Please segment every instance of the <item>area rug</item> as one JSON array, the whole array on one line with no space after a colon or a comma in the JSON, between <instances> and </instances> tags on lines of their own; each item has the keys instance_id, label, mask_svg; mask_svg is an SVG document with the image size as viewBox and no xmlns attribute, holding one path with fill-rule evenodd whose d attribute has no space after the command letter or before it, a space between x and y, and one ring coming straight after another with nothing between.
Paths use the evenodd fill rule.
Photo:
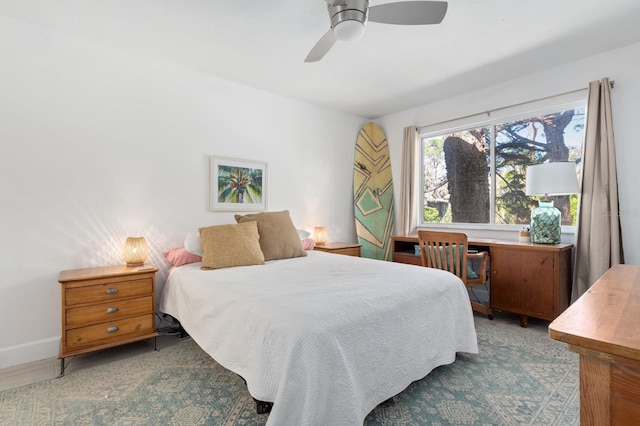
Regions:
<instances>
[{"instance_id":1,"label":"area rug","mask_svg":"<svg viewBox=\"0 0 640 426\"><path fill-rule=\"evenodd\" d=\"M241 378L217 364L188 337L181 342L159 350L76 371L65 376L10 390L0 393L0 425L265 425L268 414L256 414L255 404ZM578 357L561 344L544 336L476 317L480 354L459 354L454 364L437 368L425 378L410 385L405 391L374 409L365 420L366 426L454 425L579 425L579 384Z\"/></svg>"}]
</instances>

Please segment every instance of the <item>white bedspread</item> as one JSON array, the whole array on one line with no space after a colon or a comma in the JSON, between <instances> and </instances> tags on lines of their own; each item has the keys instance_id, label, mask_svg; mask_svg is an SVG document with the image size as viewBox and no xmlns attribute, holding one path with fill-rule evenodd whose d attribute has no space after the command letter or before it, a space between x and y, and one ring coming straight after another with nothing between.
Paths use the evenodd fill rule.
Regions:
<instances>
[{"instance_id":1,"label":"white bedspread","mask_svg":"<svg viewBox=\"0 0 640 426\"><path fill-rule=\"evenodd\" d=\"M262 265L202 271L198 263L175 268L170 274L160 299L160 311L176 317L195 341L217 362L245 378L251 396L259 400L274 402L267 425L362 425L367 414L381 402L399 393L412 382L424 377L437 366L452 363L457 352L477 353L478 349L473 317L467 293L461 281L450 273L421 267L320 252L307 252L310 256L269 262Z\"/></svg>"}]
</instances>

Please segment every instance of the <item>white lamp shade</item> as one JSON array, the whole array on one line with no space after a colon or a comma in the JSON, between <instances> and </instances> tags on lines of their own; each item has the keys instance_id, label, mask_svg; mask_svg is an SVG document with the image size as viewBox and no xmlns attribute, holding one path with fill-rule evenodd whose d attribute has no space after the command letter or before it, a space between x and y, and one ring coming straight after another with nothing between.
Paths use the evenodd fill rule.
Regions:
<instances>
[{"instance_id":1,"label":"white lamp shade","mask_svg":"<svg viewBox=\"0 0 640 426\"><path fill-rule=\"evenodd\" d=\"M580 192L577 176L575 163L571 162L555 162L553 163L545 163L528 166L526 172L526 195L530 196L543 195L564 195L578 193Z\"/></svg>"},{"instance_id":2,"label":"white lamp shade","mask_svg":"<svg viewBox=\"0 0 640 426\"><path fill-rule=\"evenodd\" d=\"M337 39L343 41L351 41L359 39L363 34L365 29L364 24L356 20L345 20L338 23L334 28L334 32Z\"/></svg>"},{"instance_id":3,"label":"white lamp shade","mask_svg":"<svg viewBox=\"0 0 640 426\"><path fill-rule=\"evenodd\" d=\"M123 261L126 262L127 266L139 266L143 265L146 260L148 256L148 245L144 237L127 237L123 250Z\"/></svg>"}]
</instances>

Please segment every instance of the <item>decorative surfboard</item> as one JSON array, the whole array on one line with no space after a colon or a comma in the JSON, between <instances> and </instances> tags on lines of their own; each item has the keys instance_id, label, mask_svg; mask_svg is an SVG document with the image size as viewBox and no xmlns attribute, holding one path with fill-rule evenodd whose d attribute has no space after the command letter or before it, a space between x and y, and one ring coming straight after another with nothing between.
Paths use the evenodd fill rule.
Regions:
<instances>
[{"instance_id":1,"label":"decorative surfboard","mask_svg":"<svg viewBox=\"0 0 640 426\"><path fill-rule=\"evenodd\" d=\"M392 250L390 242L394 221L392 176L390 156L387 140L383 130L375 123L371 122L364 125L358 134L355 150L353 173L355 224L358 241L362 246L361 256L376 259L391 260Z\"/></svg>"}]
</instances>

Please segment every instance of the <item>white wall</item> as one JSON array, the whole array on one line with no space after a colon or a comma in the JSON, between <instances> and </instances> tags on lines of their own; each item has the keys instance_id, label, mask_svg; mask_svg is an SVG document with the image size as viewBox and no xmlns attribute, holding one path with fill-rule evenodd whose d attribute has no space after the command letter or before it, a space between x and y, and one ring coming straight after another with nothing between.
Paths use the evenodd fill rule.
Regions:
<instances>
[{"instance_id":1,"label":"white wall","mask_svg":"<svg viewBox=\"0 0 640 426\"><path fill-rule=\"evenodd\" d=\"M619 185L620 209L625 261L629 264L640 264L640 241L637 237L640 233L640 198L637 194L638 168L637 163L640 156L640 145L638 141L638 101L640 97L640 43L626 47L513 80L438 102L383 117L376 120L386 132L391 152L393 174L396 182L400 182L403 128L410 125L423 126L503 107L588 87L589 82L608 77L616 82L612 94L612 103ZM491 234L495 236L495 230L488 233L475 229L467 231L471 235L482 237ZM400 192L398 187L395 193L397 207ZM518 238L513 231L504 237Z\"/></svg>"},{"instance_id":2,"label":"white wall","mask_svg":"<svg viewBox=\"0 0 640 426\"><path fill-rule=\"evenodd\" d=\"M144 234L151 244L151 261L162 269L157 278L162 286L168 266L161 256L163 250L180 245L185 234L205 225L233 222L232 213L208 212L208 155L221 155L269 162L269 210L289 209L296 225L309 229L319 224L328 226L330 240L356 241L351 200L353 148L358 130L366 120L262 92L168 64L164 64L0 17L0 270L0 311L4 320L0 337L0 368L57 355L60 332L60 292L57 280L60 270L120 263L120 250L126 236ZM640 44L622 49L379 119L391 145L394 176L399 183L402 128L408 125L424 125L584 87L591 81L607 76L617 81L613 96L623 230L627 263L640 263L640 244L632 237L640 234L640 200L635 195L635 165L640 150L635 133L636 100L640 98Z\"/></svg>"},{"instance_id":3,"label":"white wall","mask_svg":"<svg viewBox=\"0 0 640 426\"><path fill-rule=\"evenodd\" d=\"M289 209L296 226L308 229L320 224L327 226L331 241L356 241L351 199L353 151L358 130L366 120L259 91L168 64L164 64L0 17L0 272L0 309L3 321L0 342L0 368L57 355L60 332L60 286L57 281L60 270L122 263L119 255L126 236L143 234L151 245L151 262L161 268L157 281L163 286L168 266L162 257L163 250L182 245L185 234L207 225L233 222L232 213L208 211L209 155L216 155L268 161L268 210Z\"/></svg>"}]
</instances>

